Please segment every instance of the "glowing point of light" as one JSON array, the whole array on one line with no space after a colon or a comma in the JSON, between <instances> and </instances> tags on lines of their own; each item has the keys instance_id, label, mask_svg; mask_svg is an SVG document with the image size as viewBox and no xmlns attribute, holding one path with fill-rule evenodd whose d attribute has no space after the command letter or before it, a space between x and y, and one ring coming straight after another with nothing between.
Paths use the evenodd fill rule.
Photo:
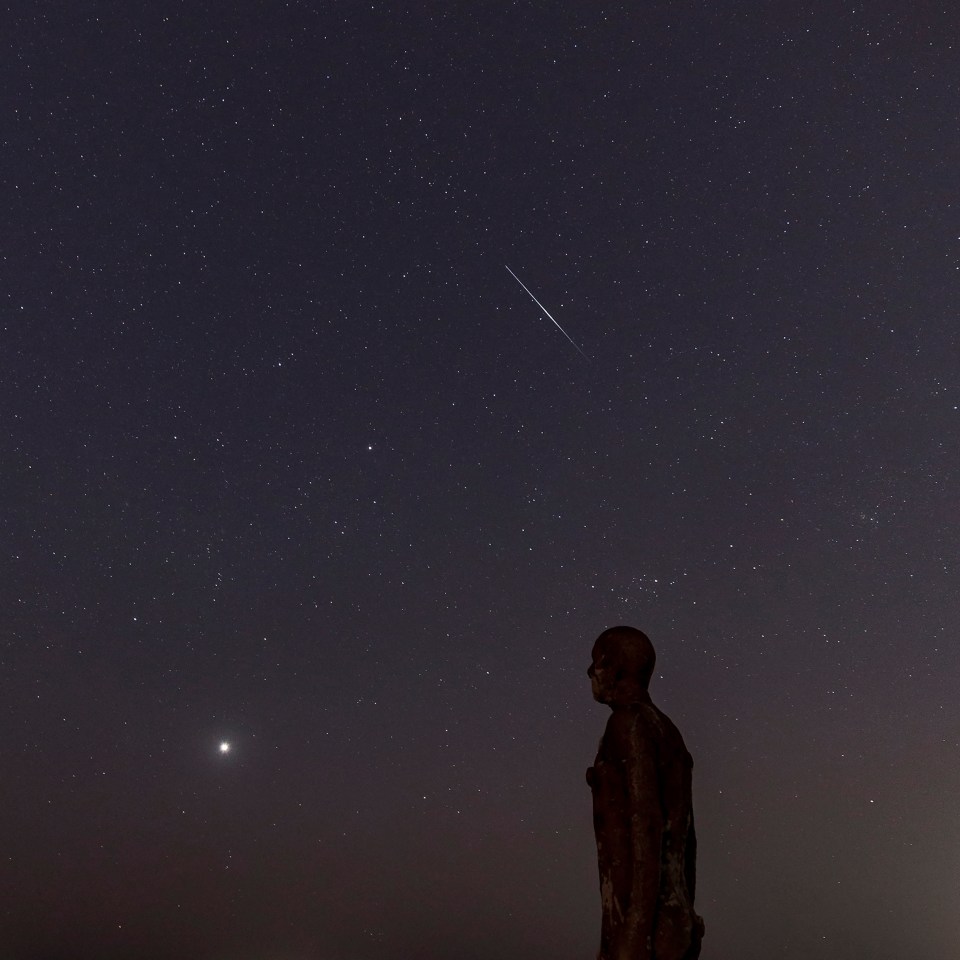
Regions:
<instances>
[{"instance_id":1,"label":"glowing point of light","mask_svg":"<svg viewBox=\"0 0 960 960\"><path fill-rule=\"evenodd\" d=\"M224 754L228 753L231 749L231 744L225 741L220 743L219 748L220 753Z\"/></svg>"}]
</instances>

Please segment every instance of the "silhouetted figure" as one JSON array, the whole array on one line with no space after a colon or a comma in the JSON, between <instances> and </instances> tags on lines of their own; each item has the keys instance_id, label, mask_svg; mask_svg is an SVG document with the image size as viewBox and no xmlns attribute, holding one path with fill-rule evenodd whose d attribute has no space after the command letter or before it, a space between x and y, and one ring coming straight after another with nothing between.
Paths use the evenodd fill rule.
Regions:
<instances>
[{"instance_id":1,"label":"silhouetted figure","mask_svg":"<svg viewBox=\"0 0 960 960\"><path fill-rule=\"evenodd\" d=\"M647 689L655 663L654 649L645 634L628 626L608 628L595 642L589 671L594 699L613 708L594 765L586 773L593 797L593 813L598 855L602 909L601 947L597 960L697 960L705 925L694 909L696 843L691 796L692 759L676 726L652 703Z\"/></svg>"}]
</instances>

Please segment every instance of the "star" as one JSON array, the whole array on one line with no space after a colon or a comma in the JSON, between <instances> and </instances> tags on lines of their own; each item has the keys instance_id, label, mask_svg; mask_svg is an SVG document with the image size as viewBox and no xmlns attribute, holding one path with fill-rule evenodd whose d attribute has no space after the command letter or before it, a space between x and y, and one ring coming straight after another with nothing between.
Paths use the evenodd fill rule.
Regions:
<instances>
[{"instance_id":1,"label":"star","mask_svg":"<svg viewBox=\"0 0 960 960\"><path fill-rule=\"evenodd\" d=\"M226 741L222 741L219 745L219 753L224 754L229 753L231 749L231 744Z\"/></svg>"}]
</instances>

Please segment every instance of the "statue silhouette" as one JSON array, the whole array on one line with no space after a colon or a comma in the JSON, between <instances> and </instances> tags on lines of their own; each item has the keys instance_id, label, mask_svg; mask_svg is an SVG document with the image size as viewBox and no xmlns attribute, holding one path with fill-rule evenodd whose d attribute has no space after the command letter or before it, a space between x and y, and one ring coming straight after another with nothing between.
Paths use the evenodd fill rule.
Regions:
<instances>
[{"instance_id":1,"label":"statue silhouette","mask_svg":"<svg viewBox=\"0 0 960 960\"><path fill-rule=\"evenodd\" d=\"M696 841L693 818L691 786L692 759L676 726L652 703L647 689L655 663L655 650L644 633L622 625L604 631L594 644L589 674L594 698L612 709L594 764L586 773L592 791L602 907L601 945L597 960L697 960L705 924L694 911Z\"/></svg>"}]
</instances>

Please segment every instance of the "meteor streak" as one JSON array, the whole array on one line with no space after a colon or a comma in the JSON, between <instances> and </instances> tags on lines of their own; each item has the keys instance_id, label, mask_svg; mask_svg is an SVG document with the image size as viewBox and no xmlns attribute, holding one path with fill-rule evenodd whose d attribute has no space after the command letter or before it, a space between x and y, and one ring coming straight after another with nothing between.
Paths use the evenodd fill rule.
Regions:
<instances>
[{"instance_id":1,"label":"meteor streak","mask_svg":"<svg viewBox=\"0 0 960 960\"><path fill-rule=\"evenodd\" d=\"M505 265L506 269L527 293L544 313L555 325L576 350L589 362L589 358L584 352L572 339L555 319L510 268Z\"/></svg>"}]
</instances>

